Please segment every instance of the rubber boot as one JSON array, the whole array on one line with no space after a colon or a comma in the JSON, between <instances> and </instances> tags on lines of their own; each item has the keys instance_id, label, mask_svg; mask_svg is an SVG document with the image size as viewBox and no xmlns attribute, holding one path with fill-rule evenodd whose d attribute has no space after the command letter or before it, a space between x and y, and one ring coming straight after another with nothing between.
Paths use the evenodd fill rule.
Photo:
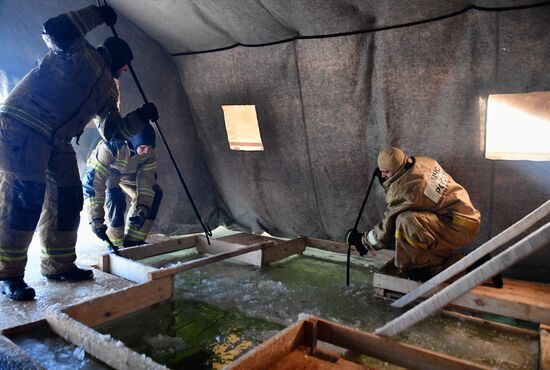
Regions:
<instances>
[{"instance_id":1,"label":"rubber boot","mask_svg":"<svg viewBox=\"0 0 550 370\"><path fill-rule=\"evenodd\" d=\"M33 300L35 296L35 290L27 285L24 281L22 277L13 277L11 278L5 278L0 281L0 288L3 294L4 294L9 298L16 301L24 301Z\"/></svg>"},{"instance_id":2,"label":"rubber boot","mask_svg":"<svg viewBox=\"0 0 550 370\"><path fill-rule=\"evenodd\" d=\"M124 241L123 243L123 247L126 248L137 246L141 245L146 244L145 241Z\"/></svg>"},{"instance_id":3,"label":"rubber boot","mask_svg":"<svg viewBox=\"0 0 550 370\"><path fill-rule=\"evenodd\" d=\"M407 270L407 274L410 279L418 281L425 282L432 278L433 276L431 270L432 269L429 266L418 268L408 268Z\"/></svg>"},{"instance_id":4,"label":"rubber boot","mask_svg":"<svg viewBox=\"0 0 550 370\"><path fill-rule=\"evenodd\" d=\"M62 273L56 274L47 274L43 275L50 280L65 281L78 281L89 280L93 278L93 270L81 269L74 265L72 269Z\"/></svg>"}]
</instances>

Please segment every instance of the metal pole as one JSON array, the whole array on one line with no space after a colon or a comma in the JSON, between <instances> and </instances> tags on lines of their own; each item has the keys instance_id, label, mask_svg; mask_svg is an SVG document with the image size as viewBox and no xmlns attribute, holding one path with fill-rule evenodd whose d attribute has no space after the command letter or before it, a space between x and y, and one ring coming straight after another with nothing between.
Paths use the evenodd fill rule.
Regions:
<instances>
[{"instance_id":1,"label":"metal pole","mask_svg":"<svg viewBox=\"0 0 550 370\"><path fill-rule=\"evenodd\" d=\"M209 227L205 226L190 193L188 188L182 175L178 167L174 157L170 148L160 128L158 121L154 121L160 136L165 146L179 178L182 185L188 198L197 217L205 233L205 236L209 245L210 243L209 236L212 236L212 233ZM141 85L133 67L129 61L128 66L134 81L145 103L148 103L148 100ZM116 38L120 38L119 37L117 32L114 26L110 26L113 34ZM100 1L101 0L97 0L98 5L101 6ZM104 6L108 3L104 0Z\"/></svg>"}]
</instances>

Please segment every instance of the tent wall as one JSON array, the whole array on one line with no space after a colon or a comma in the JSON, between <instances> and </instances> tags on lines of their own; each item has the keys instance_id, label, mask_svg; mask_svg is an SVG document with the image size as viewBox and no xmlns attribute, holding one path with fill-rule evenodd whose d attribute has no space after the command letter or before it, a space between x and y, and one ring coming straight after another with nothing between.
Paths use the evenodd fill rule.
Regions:
<instances>
[{"instance_id":1,"label":"tent wall","mask_svg":"<svg viewBox=\"0 0 550 370\"><path fill-rule=\"evenodd\" d=\"M258 48L239 47L221 52L175 57L209 168L232 219L242 227L253 231L264 230L279 236L307 235L341 241L344 233L354 223L380 148L388 144L400 146L412 155L428 155L436 158L457 181L465 186L482 215L482 229L475 243L479 245L525 215L550 197L550 164L546 162L512 161L492 161L484 158L484 133L487 95L495 93L515 93L550 90L548 59L550 52L550 7L504 12L486 12L472 11L440 21L404 28L373 33L312 40L301 40ZM225 104L255 104L265 152L238 152L229 150L221 107ZM379 185L372 195L359 228L367 230L382 218L384 208L383 191ZM516 270L535 278L550 264L550 252L546 251L526 261Z\"/></svg>"}]
</instances>

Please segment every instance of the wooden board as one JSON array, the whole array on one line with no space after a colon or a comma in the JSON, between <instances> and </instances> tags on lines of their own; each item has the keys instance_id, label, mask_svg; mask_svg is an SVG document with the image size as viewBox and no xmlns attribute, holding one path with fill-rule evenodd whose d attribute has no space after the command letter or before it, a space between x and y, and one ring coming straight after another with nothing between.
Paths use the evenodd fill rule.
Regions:
<instances>
[{"instance_id":1,"label":"wooden board","mask_svg":"<svg viewBox=\"0 0 550 370\"><path fill-rule=\"evenodd\" d=\"M332 241L309 237L306 237L306 246L332 252L341 253L347 254L348 247L343 243ZM394 257L395 252L391 250L380 250L375 254L371 252L366 256L364 258L370 259L383 262L387 262ZM351 255L359 257L359 253L353 247L351 250Z\"/></svg>"},{"instance_id":2,"label":"wooden board","mask_svg":"<svg viewBox=\"0 0 550 370\"><path fill-rule=\"evenodd\" d=\"M301 253L305 250L306 246L305 244L306 240L303 236L300 238L294 239L283 242L264 248L262 252L262 267L268 266L270 264L283 259L290 256Z\"/></svg>"},{"instance_id":3,"label":"wooden board","mask_svg":"<svg viewBox=\"0 0 550 370\"><path fill-rule=\"evenodd\" d=\"M540 370L550 370L550 326L546 325L540 325L540 344L539 367Z\"/></svg>"},{"instance_id":4,"label":"wooden board","mask_svg":"<svg viewBox=\"0 0 550 370\"><path fill-rule=\"evenodd\" d=\"M268 369L281 359L287 355L304 342L305 326L304 321L300 321L288 327L243 356L225 367L225 370L243 370Z\"/></svg>"},{"instance_id":5,"label":"wooden board","mask_svg":"<svg viewBox=\"0 0 550 370\"><path fill-rule=\"evenodd\" d=\"M339 354L317 348L317 342L321 341L373 357L386 362L411 369L461 369L490 369L481 365L410 345L401 343L394 340L367 333L312 316L292 325L246 354L225 368L234 370L277 369L361 369L365 368L341 358Z\"/></svg>"},{"instance_id":6,"label":"wooden board","mask_svg":"<svg viewBox=\"0 0 550 370\"><path fill-rule=\"evenodd\" d=\"M172 238L168 240L146 245L120 249L119 252L120 256L130 259L136 260L158 255L173 252L179 250L192 248L196 246L196 235L183 236Z\"/></svg>"},{"instance_id":7,"label":"wooden board","mask_svg":"<svg viewBox=\"0 0 550 370\"><path fill-rule=\"evenodd\" d=\"M105 271L136 283L144 283L150 280L149 277L149 273L158 270L157 268L140 263L136 261L112 254L107 255L108 262L103 262L103 264L108 266L108 271Z\"/></svg>"},{"instance_id":8,"label":"wooden board","mask_svg":"<svg viewBox=\"0 0 550 370\"><path fill-rule=\"evenodd\" d=\"M210 239L211 244L209 246L204 236L197 236L197 251L200 253L215 255L230 252L241 250L243 249L243 244L239 244L219 239ZM232 260L238 261L256 266L261 267L262 263L262 252L260 249L247 253L243 255L234 256ZM247 245L258 245L257 243Z\"/></svg>"},{"instance_id":9,"label":"wooden board","mask_svg":"<svg viewBox=\"0 0 550 370\"><path fill-rule=\"evenodd\" d=\"M427 370L430 369L455 369L459 370L470 369L488 369L490 368L468 361L459 359L411 345L398 342L392 339L378 336L321 319L316 319L318 322L318 339L350 350L370 356L389 363L411 369Z\"/></svg>"},{"instance_id":10,"label":"wooden board","mask_svg":"<svg viewBox=\"0 0 550 370\"><path fill-rule=\"evenodd\" d=\"M252 234L244 233L240 233L236 234L230 235L214 239L217 240L221 240L227 242L243 245L250 245L268 241L273 241L277 244L285 241L284 240L272 237Z\"/></svg>"},{"instance_id":11,"label":"wooden board","mask_svg":"<svg viewBox=\"0 0 550 370\"><path fill-rule=\"evenodd\" d=\"M230 251L217 254L189 261L179 263L171 267L159 269L155 271L149 272L149 278L152 280L158 279L170 276L202 266L227 259L239 257L244 255L245 256L251 253L261 252L263 248L274 243L271 241L256 244L256 245L247 246L233 245L239 248L228 248ZM213 247L215 248L219 247L219 243ZM259 257L261 258L261 253Z\"/></svg>"},{"instance_id":12,"label":"wooden board","mask_svg":"<svg viewBox=\"0 0 550 370\"><path fill-rule=\"evenodd\" d=\"M168 368L157 363L145 355L135 352L127 347L121 342L110 337L110 336L100 334L87 326L73 319L65 313L52 311L46 314L46 319L54 332L63 338L76 345L82 348L88 353L108 365L119 370L168 370Z\"/></svg>"},{"instance_id":13,"label":"wooden board","mask_svg":"<svg viewBox=\"0 0 550 370\"><path fill-rule=\"evenodd\" d=\"M62 311L66 313L73 318L90 327L115 319L162 301L172 298L173 292L173 278L170 276L165 278L134 286L103 296L81 303L71 306Z\"/></svg>"},{"instance_id":14,"label":"wooden board","mask_svg":"<svg viewBox=\"0 0 550 370\"><path fill-rule=\"evenodd\" d=\"M452 305L470 309L476 311L489 313L519 319L536 323L541 323L550 324L550 285L509 279L504 279L504 286L501 290L486 286L480 286L463 295L452 302ZM421 283L415 281L377 273L375 273L373 279L373 286L376 288L381 288L386 290L405 294L419 286ZM433 291L431 294L445 287L445 284Z\"/></svg>"},{"instance_id":15,"label":"wooden board","mask_svg":"<svg viewBox=\"0 0 550 370\"><path fill-rule=\"evenodd\" d=\"M319 350L315 353L311 355L310 347L304 345L300 345L280 360L270 367L271 370L290 370L303 369L326 370L364 370L369 369L364 366L352 362L330 353L325 353Z\"/></svg>"}]
</instances>

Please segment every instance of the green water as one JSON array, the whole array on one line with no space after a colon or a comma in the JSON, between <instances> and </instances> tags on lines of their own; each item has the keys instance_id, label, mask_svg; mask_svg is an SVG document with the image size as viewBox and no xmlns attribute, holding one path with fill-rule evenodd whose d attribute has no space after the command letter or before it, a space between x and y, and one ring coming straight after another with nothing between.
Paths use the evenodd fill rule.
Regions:
<instances>
[{"instance_id":1,"label":"green water","mask_svg":"<svg viewBox=\"0 0 550 370\"><path fill-rule=\"evenodd\" d=\"M139 320L120 325L121 319L102 330L141 352L149 354L156 360L174 369L191 360L189 367L195 369L217 367L216 348L233 334L232 341L244 340L252 342L245 350L249 350L268 336L298 320L302 314L311 314L352 327L371 332L404 312L373 298L372 275L379 266L379 262L353 257L350 287L345 284L345 256L307 248L305 255L288 258L262 270L245 264L232 262L219 262L175 275L176 300L170 305L163 305L161 310L145 311ZM396 338L397 340L499 369L537 369L538 341L523 335L476 325L469 322L437 315L419 323ZM142 261L157 266L166 266L178 261L194 259L200 256L191 250ZM176 338L174 343L163 346L150 339L158 337L160 343L164 337ZM257 336L249 333L263 333Z\"/></svg>"},{"instance_id":2,"label":"green water","mask_svg":"<svg viewBox=\"0 0 550 370\"><path fill-rule=\"evenodd\" d=\"M156 361L174 369L201 369L220 368L224 365L231 362L284 328L284 326L245 316L235 310L224 310L201 302L180 300L158 304L149 310L139 312L96 328L101 333L110 334L123 342L129 347L140 353L145 353Z\"/></svg>"}]
</instances>

